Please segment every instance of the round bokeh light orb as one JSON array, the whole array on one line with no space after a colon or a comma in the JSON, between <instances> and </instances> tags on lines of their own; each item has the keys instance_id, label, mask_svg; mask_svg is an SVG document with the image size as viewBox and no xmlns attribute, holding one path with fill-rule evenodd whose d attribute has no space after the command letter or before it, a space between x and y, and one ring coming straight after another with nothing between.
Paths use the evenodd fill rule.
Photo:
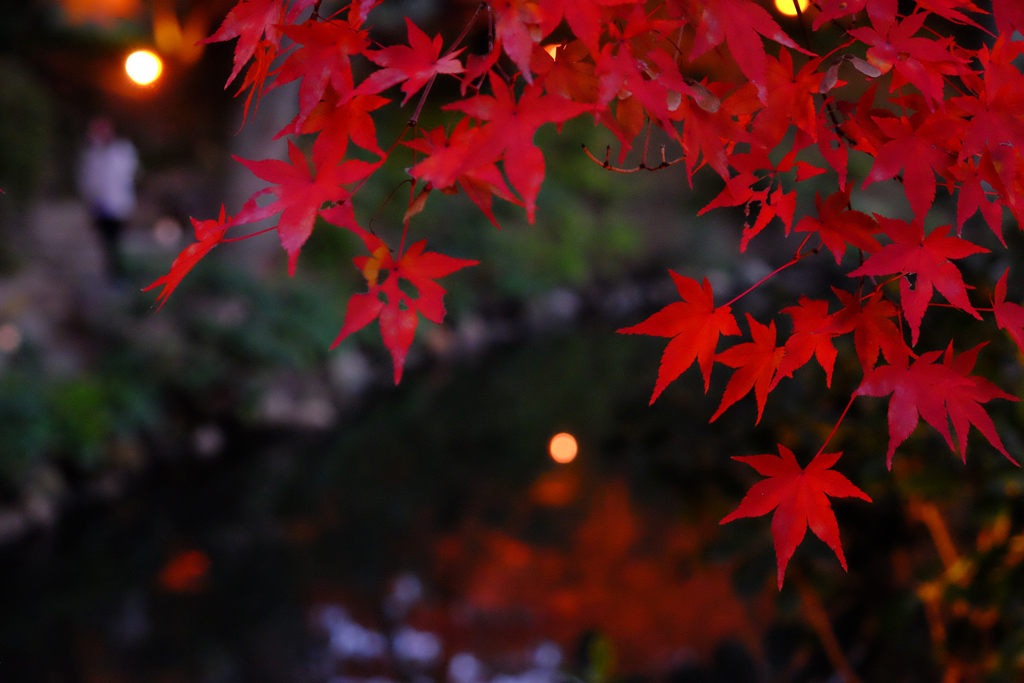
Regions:
<instances>
[{"instance_id":1,"label":"round bokeh light orb","mask_svg":"<svg viewBox=\"0 0 1024 683\"><path fill-rule=\"evenodd\" d=\"M809 6L811 0L775 0L775 6L778 11L785 16L794 17L798 14L796 7L794 6L794 2L798 2L800 11L801 12L805 11Z\"/></svg>"},{"instance_id":2,"label":"round bokeh light orb","mask_svg":"<svg viewBox=\"0 0 1024 683\"><path fill-rule=\"evenodd\" d=\"M148 85L153 83L160 75L162 71L162 61L154 52L147 50L139 50L130 54L125 61L125 69L130 79L140 85Z\"/></svg>"},{"instance_id":3,"label":"round bokeh light orb","mask_svg":"<svg viewBox=\"0 0 1024 683\"><path fill-rule=\"evenodd\" d=\"M552 437L549 444L549 454L554 461L561 464L565 464L570 462L575 459L578 451L578 447L576 439L570 434L566 433L559 433Z\"/></svg>"}]
</instances>

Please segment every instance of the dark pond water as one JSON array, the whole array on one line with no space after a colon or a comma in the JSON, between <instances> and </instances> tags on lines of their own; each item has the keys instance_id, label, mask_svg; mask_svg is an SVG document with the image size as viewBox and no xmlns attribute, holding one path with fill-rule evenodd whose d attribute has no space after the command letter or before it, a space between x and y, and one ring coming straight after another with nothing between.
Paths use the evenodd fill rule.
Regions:
<instances>
[{"instance_id":1,"label":"dark pond water","mask_svg":"<svg viewBox=\"0 0 1024 683\"><path fill-rule=\"evenodd\" d=\"M766 524L717 526L745 490L725 454L772 448L772 436L739 407L735 421L706 425L714 406L705 401L699 376L675 383L654 406L647 406L662 342L619 336L605 325L501 349L457 368L433 367L374 400L330 433L242 432L219 459L158 463L115 502L77 504L56 527L0 551L0 681L320 682L449 680L455 682L541 683L573 676L596 683L640 677L684 681L824 680L833 670L813 634L799 618L792 592L773 588L774 559ZM564 430L577 436L581 454L569 465L555 465L547 455L547 440ZM806 552L832 576L842 576L823 544ZM844 643L857 642L863 621L851 616ZM849 537L848 555L857 551L857 533Z\"/></svg>"}]
</instances>

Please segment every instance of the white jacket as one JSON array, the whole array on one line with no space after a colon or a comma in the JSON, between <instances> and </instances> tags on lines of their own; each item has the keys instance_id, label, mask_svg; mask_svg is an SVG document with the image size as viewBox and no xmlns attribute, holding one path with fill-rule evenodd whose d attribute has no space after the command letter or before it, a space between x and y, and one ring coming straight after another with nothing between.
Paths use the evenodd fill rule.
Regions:
<instances>
[{"instance_id":1,"label":"white jacket","mask_svg":"<svg viewBox=\"0 0 1024 683\"><path fill-rule=\"evenodd\" d=\"M78 181L81 195L90 205L93 211L105 217L122 220L128 217L136 205L135 178L138 168L138 157L134 146L128 140L117 138L106 144L92 142L84 152L80 164Z\"/></svg>"}]
</instances>

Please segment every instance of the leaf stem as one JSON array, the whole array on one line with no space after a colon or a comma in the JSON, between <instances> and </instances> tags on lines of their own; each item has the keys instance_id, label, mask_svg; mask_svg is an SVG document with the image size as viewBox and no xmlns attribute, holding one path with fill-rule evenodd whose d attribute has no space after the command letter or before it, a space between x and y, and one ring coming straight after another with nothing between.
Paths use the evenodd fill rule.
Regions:
<instances>
[{"instance_id":1,"label":"leaf stem","mask_svg":"<svg viewBox=\"0 0 1024 683\"><path fill-rule=\"evenodd\" d=\"M835 434L852 405L856 397L856 394L850 396L851 397L835 425L819 449L815 457L823 453L828 444Z\"/></svg>"},{"instance_id":2,"label":"leaf stem","mask_svg":"<svg viewBox=\"0 0 1024 683\"><path fill-rule=\"evenodd\" d=\"M240 241L254 237L277 229L277 225L260 230L256 232L242 236L222 239L220 243L226 243Z\"/></svg>"},{"instance_id":3,"label":"leaf stem","mask_svg":"<svg viewBox=\"0 0 1024 683\"><path fill-rule=\"evenodd\" d=\"M777 268L765 276L729 301L723 306L730 306L782 271L794 265L808 256L819 253L820 247L818 247L802 254L798 253L788 262Z\"/></svg>"}]
</instances>

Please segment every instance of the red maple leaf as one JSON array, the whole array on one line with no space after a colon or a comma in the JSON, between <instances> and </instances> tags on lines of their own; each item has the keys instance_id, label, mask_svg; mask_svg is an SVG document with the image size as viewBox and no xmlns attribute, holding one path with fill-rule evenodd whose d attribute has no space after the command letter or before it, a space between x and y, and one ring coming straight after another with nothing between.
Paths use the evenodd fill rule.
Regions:
<instances>
[{"instance_id":1,"label":"red maple leaf","mask_svg":"<svg viewBox=\"0 0 1024 683\"><path fill-rule=\"evenodd\" d=\"M987 149L994 149L1003 144L1019 149L1024 148L1024 125L1018 115L1024 106L1024 87L1021 82L1020 72L1012 62L1019 54L1020 48L1008 48L1005 36L1001 36L991 50L984 44L978 52L978 59L983 69L981 79L976 74L965 79L978 95L952 98L951 102L961 109L970 119L963 133L963 141L959 156L961 160Z\"/></svg>"},{"instance_id":2,"label":"red maple leaf","mask_svg":"<svg viewBox=\"0 0 1024 683\"><path fill-rule=\"evenodd\" d=\"M730 179L728 153L739 142L748 142L752 140L751 136L735 119L735 105L739 103L738 99L730 98L712 111L705 110L698 102L682 101L675 116L684 119L682 141L685 153L688 178L692 184L692 173L705 162L710 166L725 180Z\"/></svg>"},{"instance_id":3,"label":"red maple leaf","mask_svg":"<svg viewBox=\"0 0 1024 683\"><path fill-rule=\"evenodd\" d=\"M227 219L224 206L222 205L219 218L201 221L191 218L198 242L188 245L173 261L169 272L142 290L148 291L158 286L164 286L157 298L158 305L157 310L161 308L167 299L188 272L214 247L222 241L225 233L234 223L235 217ZM247 208L251 209L254 205L250 204Z\"/></svg>"},{"instance_id":4,"label":"red maple leaf","mask_svg":"<svg viewBox=\"0 0 1024 683\"><path fill-rule=\"evenodd\" d=\"M883 292L879 289L863 299L850 292L833 288L833 291L841 301L843 308L833 315L834 329L839 334L854 332L854 341L856 352L865 374L874 367L880 352L890 365L906 364L911 353L898 328L892 319L898 316L899 312L896 306L883 298Z\"/></svg>"},{"instance_id":5,"label":"red maple leaf","mask_svg":"<svg viewBox=\"0 0 1024 683\"><path fill-rule=\"evenodd\" d=\"M462 111L485 122L479 147L471 152L484 159L491 159L504 151L504 168L509 180L525 202L529 223L534 223L537 196L544 177L545 167L543 154L533 143L535 132L542 125L550 122L561 123L586 111L590 107L555 95L543 94L540 83L527 86L518 101L514 101L511 89L491 71L490 80L493 96L480 95L446 105L444 109Z\"/></svg>"},{"instance_id":6,"label":"red maple leaf","mask_svg":"<svg viewBox=\"0 0 1024 683\"><path fill-rule=\"evenodd\" d=\"M531 57L534 47L543 38L540 34L541 12L535 3L524 0L491 0L488 7L495 13L494 28L497 39L494 46L495 52L501 47L520 70L527 83L532 83L533 79L530 67Z\"/></svg>"},{"instance_id":7,"label":"red maple leaf","mask_svg":"<svg viewBox=\"0 0 1024 683\"><path fill-rule=\"evenodd\" d=\"M214 34L199 42L205 44L238 38L234 53L233 68L225 87L235 79L244 65L254 54L258 44L266 33L268 42L276 48L280 46L280 34L277 27L284 21L285 5L284 0L240 0L229 12L219 28Z\"/></svg>"},{"instance_id":8,"label":"red maple leaf","mask_svg":"<svg viewBox=\"0 0 1024 683\"><path fill-rule=\"evenodd\" d=\"M426 240L420 241L413 245L395 262L385 242L342 217L348 228L360 236L372 255L359 257L353 260L366 280L369 292L352 294L349 300L342 328L331 346L335 347L350 334L359 330L378 318L383 340L393 359L395 385L400 382L406 357L415 335L419 313L431 321L440 324L445 314L443 299L445 291L435 280L467 266L476 265L477 261L455 258L440 253L424 251ZM403 279L415 286L417 297L410 296L399 287L399 279Z\"/></svg>"},{"instance_id":9,"label":"red maple leaf","mask_svg":"<svg viewBox=\"0 0 1024 683\"><path fill-rule=\"evenodd\" d=\"M819 88L824 74L817 71L821 59L810 59L795 73L792 53L780 47L778 60L768 55L766 63L767 99L762 109L757 102L747 104L753 109L759 109L751 129L752 137L769 151L775 149L785 136L791 124L807 134L812 140L816 139L816 120L817 112L814 97L819 94ZM756 88L752 84L744 87L741 92L754 98L758 97Z\"/></svg>"},{"instance_id":10,"label":"red maple leaf","mask_svg":"<svg viewBox=\"0 0 1024 683\"><path fill-rule=\"evenodd\" d=\"M966 59L950 51L953 41L950 37L934 40L917 36L929 14L928 12L917 12L907 17L901 22L894 19L872 17L873 28L865 27L849 29L849 34L868 45L867 60L884 74L894 69L902 79L892 79L891 91L904 82L909 82L918 88L931 107L943 101L944 75L953 75L965 70Z\"/></svg>"},{"instance_id":11,"label":"red maple leaf","mask_svg":"<svg viewBox=\"0 0 1024 683\"><path fill-rule=\"evenodd\" d=\"M1003 246L1006 244L1002 229L1003 208L998 202L990 200L987 195L988 187L1002 188L1002 183L993 164L990 152L986 149L978 159L968 159L950 168L950 175L961 182L957 203L957 233L961 236L963 226L967 219L980 211L987 224Z\"/></svg>"},{"instance_id":12,"label":"red maple leaf","mask_svg":"<svg viewBox=\"0 0 1024 683\"><path fill-rule=\"evenodd\" d=\"M788 307L782 310L793 319L794 331L784 345L784 354L776 372L771 388L775 387L782 378L791 376L792 372L809 362L812 356L816 358L826 374L827 386L831 386L834 364L838 353L831 340L840 334L835 324L834 315L828 315L828 302L801 297L798 306Z\"/></svg>"},{"instance_id":13,"label":"red maple leaf","mask_svg":"<svg viewBox=\"0 0 1024 683\"><path fill-rule=\"evenodd\" d=\"M850 245L873 254L883 248L873 235L880 231L877 221L867 214L850 209L850 195L854 185L850 184L845 191L837 191L824 200L816 192L815 201L818 217L806 216L793 228L798 232L818 232L823 243L832 253L838 266Z\"/></svg>"},{"instance_id":14,"label":"red maple leaf","mask_svg":"<svg viewBox=\"0 0 1024 683\"><path fill-rule=\"evenodd\" d=\"M1024 352L1024 307L1018 304L1005 301L1009 269L1007 269L996 285L992 302L997 325L1001 329L1006 330L1023 354Z\"/></svg>"},{"instance_id":15,"label":"red maple leaf","mask_svg":"<svg viewBox=\"0 0 1024 683\"><path fill-rule=\"evenodd\" d=\"M1024 32L1024 5L1017 0L993 0L992 4L993 10L993 14L999 33L1012 36L1015 30Z\"/></svg>"},{"instance_id":16,"label":"red maple leaf","mask_svg":"<svg viewBox=\"0 0 1024 683\"><path fill-rule=\"evenodd\" d=\"M934 13L956 23L970 25L980 29L982 27L974 21L965 16L960 10L965 9L972 12L985 13L970 0L917 0L918 6Z\"/></svg>"},{"instance_id":17,"label":"red maple leaf","mask_svg":"<svg viewBox=\"0 0 1024 683\"><path fill-rule=\"evenodd\" d=\"M360 53L367 47L366 31L356 30L349 22L332 20L328 21L308 21L302 24L282 28L283 33L298 45L281 66L277 74L274 88L301 78L299 93L299 121L304 120L322 98L329 84L343 100L353 91L354 85L350 57Z\"/></svg>"},{"instance_id":18,"label":"red maple leaf","mask_svg":"<svg viewBox=\"0 0 1024 683\"><path fill-rule=\"evenodd\" d=\"M892 394L888 410L888 419L890 438L887 455L887 465L890 469L895 449L913 432L921 417L941 434L951 449L956 451L947 423L952 421L960 448L960 453L964 461L969 424L976 426L993 446L1012 462L1017 463L1008 453L1002 443L989 416L980 405L994 398L1002 398L1015 401L1019 399L1004 392L984 378L967 374L973 369L978 352L984 343L954 359L951 342L940 365L936 362L942 351L934 351L923 354L912 364L886 365L877 367L867 373L854 395L881 396Z\"/></svg>"},{"instance_id":19,"label":"red maple leaf","mask_svg":"<svg viewBox=\"0 0 1024 683\"><path fill-rule=\"evenodd\" d=\"M253 97L256 96L256 105L254 109L254 113L258 110L266 80L270 74L270 68L278 53L277 48L268 40L261 40L255 49L255 58L244 76L243 81L235 95L236 97L248 89L248 94L243 109L243 120L242 125L244 126Z\"/></svg>"},{"instance_id":20,"label":"red maple leaf","mask_svg":"<svg viewBox=\"0 0 1024 683\"><path fill-rule=\"evenodd\" d=\"M375 94L405 80L401 89L406 95L402 102L403 106L412 95L438 74L450 74L461 73L464 69L457 57L462 48L442 57L440 55L443 44L442 38L439 33L432 40L406 16L409 46L398 45L384 48L380 50L366 50L363 54L374 63L383 68L374 72L361 83L355 91L360 94Z\"/></svg>"},{"instance_id":21,"label":"red maple leaf","mask_svg":"<svg viewBox=\"0 0 1024 683\"><path fill-rule=\"evenodd\" d=\"M943 174L954 160L954 155L935 146L935 140L940 139L952 132L956 123L944 116L932 116L916 127L907 118L872 117L875 123L889 139L877 150L871 170L865 179L862 189L873 183L893 178L902 167L904 190L916 217L923 220L934 201L936 192L936 173Z\"/></svg>"},{"instance_id":22,"label":"red maple leaf","mask_svg":"<svg viewBox=\"0 0 1024 683\"><path fill-rule=\"evenodd\" d=\"M818 148L826 162L837 172L840 190L845 189L848 181L848 161L849 153L846 143L841 139L835 130L830 113L833 105L833 98L829 97L825 101L816 118L816 128Z\"/></svg>"},{"instance_id":23,"label":"red maple leaf","mask_svg":"<svg viewBox=\"0 0 1024 683\"><path fill-rule=\"evenodd\" d=\"M441 127L425 132L423 137L402 144L430 156L409 169L410 175L429 183L428 187L436 188L447 193L454 193L456 182L464 192L484 213L493 224L500 229L492 209L492 196L497 196L510 202L521 205L520 201L512 194L496 164L499 154L489 160L474 154L473 162L478 165L468 166L465 156L475 148L484 133L481 128L469 128L469 119L461 119L449 137Z\"/></svg>"},{"instance_id":24,"label":"red maple leaf","mask_svg":"<svg viewBox=\"0 0 1024 683\"><path fill-rule=\"evenodd\" d=\"M682 94L692 94L692 89L683 79L673 58L660 48L652 50L643 56L643 63L649 67L643 71L637 69L638 57L627 40L622 40L605 43L598 55L594 55L598 89L596 103L603 106L626 99L633 98L642 105L643 110L670 135L678 137L672 122L673 115L671 103L677 103ZM659 67L657 77L649 77L653 70ZM613 37L617 37L617 31L613 30Z\"/></svg>"},{"instance_id":25,"label":"red maple leaf","mask_svg":"<svg viewBox=\"0 0 1024 683\"><path fill-rule=\"evenodd\" d=\"M802 541L808 528L834 551L845 571L847 566L840 540L838 525L828 497L855 497L871 502L871 498L841 474L830 469L838 460L842 453L819 453L805 469L800 467L792 451L779 443L779 456L768 454L748 456L733 456L734 460L746 463L768 478L753 485L736 509L719 522L724 524L741 517L758 517L775 510L772 521L772 532L777 558L777 577L780 591L782 586L786 567L796 548Z\"/></svg>"},{"instance_id":26,"label":"red maple leaf","mask_svg":"<svg viewBox=\"0 0 1024 683\"><path fill-rule=\"evenodd\" d=\"M672 303L639 324L618 330L619 333L648 335L672 338L662 356L657 382L650 403L654 402L666 386L697 361L704 377L706 393L710 384L710 375L715 358L715 349L720 335L739 335L740 331L729 306L715 307L711 285L705 277L702 286L697 281L669 270L683 301Z\"/></svg>"},{"instance_id":27,"label":"red maple leaf","mask_svg":"<svg viewBox=\"0 0 1024 683\"><path fill-rule=\"evenodd\" d=\"M755 190L754 186L764 181L763 172L768 171L773 185L778 174L796 171L796 178L798 182L822 173L821 169L802 161L795 161L796 151L792 151L776 162L769 157L767 150L756 146L748 152L732 154L728 161L739 173L726 181L726 185L718 196L698 211L699 216L714 208L726 206L744 206L745 215L755 203L761 204L754 225L745 222L739 250L745 251L751 239L758 234L776 217L782 221L786 235L790 232L796 206L797 192L784 192L781 182L775 189L767 188Z\"/></svg>"},{"instance_id":28,"label":"red maple leaf","mask_svg":"<svg viewBox=\"0 0 1024 683\"><path fill-rule=\"evenodd\" d=\"M865 9L873 21L881 23L893 21L897 13L898 5L898 0L821 0L821 11L815 19L813 25L814 30L818 29L823 23L847 16L854 15Z\"/></svg>"},{"instance_id":29,"label":"red maple leaf","mask_svg":"<svg viewBox=\"0 0 1024 683\"><path fill-rule=\"evenodd\" d=\"M297 117L276 135L275 140L285 135L307 134L320 132L314 144L314 150L323 150L323 154L330 154L329 150L344 150L350 141L361 148L372 152L383 158L385 154L378 145L375 124L371 112L387 104L391 101L377 95L354 95L339 103L337 94L329 87L323 98L304 120Z\"/></svg>"},{"instance_id":30,"label":"red maple leaf","mask_svg":"<svg viewBox=\"0 0 1024 683\"><path fill-rule=\"evenodd\" d=\"M693 60L724 41L728 43L729 53L736 61L743 73L756 88L761 101L767 101L768 92L767 69L767 58L761 36L787 47L814 56L793 42L782 30L767 11L757 3L740 0L711 0L701 4L703 8L689 60Z\"/></svg>"},{"instance_id":31,"label":"red maple leaf","mask_svg":"<svg viewBox=\"0 0 1024 683\"><path fill-rule=\"evenodd\" d=\"M957 237L949 236L952 225L937 227L925 237L923 223L919 218L911 224L898 219L891 219L875 214L885 234L895 242L885 246L877 253L868 258L862 266L848 274L852 277L885 275L899 273L904 275L917 274L913 289L906 277L900 279L901 304L904 316L911 328L912 343L916 345L923 316L936 288L954 306L981 320L980 315L970 303L960 270L950 261L989 250Z\"/></svg>"},{"instance_id":32,"label":"red maple leaf","mask_svg":"<svg viewBox=\"0 0 1024 683\"><path fill-rule=\"evenodd\" d=\"M782 188L754 190L751 186L761 181L752 172L744 172L727 180L725 187L717 197L698 211L698 216L714 208L726 206L744 206L745 216L753 204L760 204L756 219L752 225L748 221L744 222L739 251L745 252L751 239L756 236L776 217L782 221L788 235L790 230L795 209L796 192L785 193ZM741 163L752 155L738 154L730 158ZM758 156L767 156L760 152L754 152Z\"/></svg>"},{"instance_id":33,"label":"red maple leaf","mask_svg":"<svg viewBox=\"0 0 1024 683\"><path fill-rule=\"evenodd\" d=\"M599 52L599 38L603 29L602 20L602 6L622 4L620 0L549 0L544 7L544 13L541 24L541 34L546 35L555 29L563 18L576 36L594 53Z\"/></svg>"},{"instance_id":34,"label":"red maple leaf","mask_svg":"<svg viewBox=\"0 0 1024 683\"><path fill-rule=\"evenodd\" d=\"M293 142L288 140L289 162L274 159L257 161L233 157L259 177L274 184L256 194L254 199L266 193L273 193L278 198L267 206L240 213L237 222L255 222L281 212L277 228L282 246L288 254L288 268L290 276L294 274L299 251L312 231L315 219L325 202L341 202L349 197L348 191L341 185L365 178L381 164L355 160L339 161L344 150L314 150L313 158L315 174L311 170L305 156Z\"/></svg>"},{"instance_id":35,"label":"red maple leaf","mask_svg":"<svg viewBox=\"0 0 1024 683\"><path fill-rule=\"evenodd\" d=\"M832 102L832 107L846 116L840 127L842 133L851 148L865 153L873 158L881 147L890 139L877 124L876 118L897 118L895 114L887 109L877 108L876 103L878 99L878 81L872 83L858 99L856 103L845 101ZM913 121L918 122L921 117L915 117ZM828 119L827 110L822 112Z\"/></svg>"},{"instance_id":36,"label":"red maple leaf","mask_svg":"<svg viewBox=\"0 0 1024 683\"><path fill-rule=\"evenodd\" d=\"M757 423L761 419L768 394L773 384L774 375L781 362L784 352L784 347L776 347L776 328L773 320L768 327L759 323L747 312L747 318L754 341L736 345L716 355L715 360L736 369L724 390L722 401L709 422L714 422L727 408L754 389L758 408Z\"/></svg>"}]
</instances>

